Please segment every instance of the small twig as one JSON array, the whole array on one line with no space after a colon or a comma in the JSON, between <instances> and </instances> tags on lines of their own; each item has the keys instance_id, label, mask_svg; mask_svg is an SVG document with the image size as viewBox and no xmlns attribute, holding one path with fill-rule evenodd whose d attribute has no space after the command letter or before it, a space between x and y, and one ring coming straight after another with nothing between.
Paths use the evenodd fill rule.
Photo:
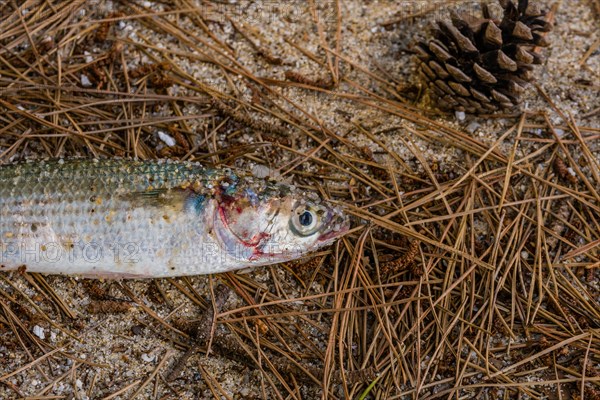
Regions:
<instances>
[{"instance_id":1,"label":"small twig","mask_svg":"<svg viewBox=\"0 0 600 400\"><path fill-rule=\"evenodd\" d=\"M579 62L579 65L582 66L586 63L589 58L594 52L600 48L600 39L599 39L594 42L586 52L582 58Z\"/></svg>"}]
</instances>

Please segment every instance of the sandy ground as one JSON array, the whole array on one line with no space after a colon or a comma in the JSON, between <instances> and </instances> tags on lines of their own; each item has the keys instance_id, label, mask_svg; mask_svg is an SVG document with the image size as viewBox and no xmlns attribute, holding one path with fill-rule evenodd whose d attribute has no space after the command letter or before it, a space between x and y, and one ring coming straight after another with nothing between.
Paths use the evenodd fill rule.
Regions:
<instances>
[{"instance_id":1,"label":"sandy ground","mask_svg":"<svg viewBox=\"0 0 600 400\"><path fill-rule=\"evenodd\" d=\"M133 389L111 398L126 399L160 366L159 375L164 375L183 352L168 336L160 335L158 325L139 304L133 304L127 312L90 314L87 306L95 301L81 279L52 276L45 278L73 313L77 324L41 301L47 312L57 318L54 326L45 321L30 319L29 330L54 346L65 349L70 356L45 361L9 378L8 383L30 397L40 392L54 380L59 380L42 395L56 398L100 399L134 383ZM205 7L210 31L233 49L239 64L256 75L266 78L284 80L284 72L291 68L308 76L324 76L324 71L285 40L296 40L308 51L322 55L320 35L305 3L301 1L231 1L210 3L190 2L190 6ZM414 66L408 49L414 41L424 37L432 19L447 15L449 7L443 3L422 17L406 19L384 28L384 21L428 9L429 4L413 1L349 0L342 3L341 43L335 44L333 22L322 35L333 48L354 65L397 83L398 90L415 83ZM537 71L537 82L559 108L587 127L600 129L600 115L583 117L600 106L600 54L596 50L583 65L579 64L590 45L600 38L599 16L594 15L590 0L562 1L556 16L556 29L550 36L553 45L545 52L548 61ZM380 149L354 128L357 123L378 134L404 160L413 162L415 169L421 168L400 138L410 138L427 158L427 162L464 172L463 152L442 143L437 145L412 137L406 129L411 123L372 108L362 107L335 94L363 95L345 80L331 93L310 92L292 87L273 87L320 120L325 126L355 143L371 146L380 161L386 162L385 156L377 154ZM170 390L162 379L152 380L136 398L213 398L209 386L220 386L223 392L234 399L273 398L260 371L244 362L213 354L193 356ZM167 281L159 281L169 302L158 303L151 294L154 283L147 281L128 281L124 284L138 295L143 304L162 317L198 318L203 310ZM173 55L176 64L204 84L219 91L228 92L234 87L240 97L250 101L253 93L241 78L227 82L219 68L209 63ZM462 121L453 116L439 115L437 121L467 131L484 143L493 143L514 123L514 119L467 117ZM151 41L156 47L155 55L163 50L186 50L186 44L151 33L135 19L126 19L116 24L113 35L135 42ZM10 330L0 330L0 376L12 371L32 361L27 354L9 340ZM290 299L301 290L287 271L272 267L251 272L250 277L268 287L273 284L273 273L287 285L283 290ZM371 90L378 95L389 97L380 82L342 60L339 67L344 77ZM234 29L230 21L223 17L225 13L251 33L255 41L283 60L282 66L270 64ZM10 274L1 277L0 290L11 294L18 288L35 300L39 295L24 278ZM545 109L553 122L560 124L560 119L532 86L525 95L524 110L534 112ZM118 3L103 2L88 8L88 15L80 16L81 20L100 18L119 9ZM197 276L189 280L201 298L209 298L209 279L217 281L218 277ZM323 393L314 384L298 383L297 396L307 399L319 398ZM130 46L125 56L133 69L151 59ZM183 14L170 16L199 38L207 36ZM334 1L317 2L321 19L335 19ZM117 283L100 283L117 300L125 297ZM199 104L182 102L182 113L189 115L202 113ZM316 347L325 348L327 338L322 329L310 338ZM198 119L189 121L190 130L206 131L208 121ZM247 304L232 293L224 309L232 309ZM140 4L154 12L169 10L164 4L147 1ZM170 93L183 96L194 95L181 84L169 88ZM0 398L16 398L15 392L6 385L0 385ZM455 6L476 10L478 2L456 2ZM147 142L159 147L165 146L156 133ZM310 293L321 293L328 288L316 282ZM281 155L270 167L276 167L290 161ZM244 133L239 140L250 142L257 140L249 133ZM77 337L69 338L59 326L68 327ZM34 157L39 149L30 146L25 156ZM300 139L295 145L301 151L309 147ZM226 137L215 143L217 148L226 145ZM595 144L596 157L600 157L600 145ZM101 51L90 48L91 57ZM425 100L419 106L427 107Z\"/></svg>"}]
</instances>

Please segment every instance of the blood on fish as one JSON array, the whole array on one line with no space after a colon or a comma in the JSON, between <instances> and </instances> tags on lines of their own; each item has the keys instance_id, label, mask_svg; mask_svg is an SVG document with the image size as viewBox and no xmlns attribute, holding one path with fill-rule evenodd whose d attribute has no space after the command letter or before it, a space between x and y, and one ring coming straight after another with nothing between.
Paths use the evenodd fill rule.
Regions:
<instances>
[{"instance_id":1,"label":"blood on fish","mask_svg":"<svg viewBox=\"0 0 600 400\"><path fill-rule=\"evenodd\" d=\"M231 230L223 207L219 207L219 215L225 227L230 230L239 241L246 247L250 247L255 248L260 245L263 239L268 239L271 235L265 232L261 232L255 235L248 241L241 238L237 235Z\"/></svg>"}]
</instances>

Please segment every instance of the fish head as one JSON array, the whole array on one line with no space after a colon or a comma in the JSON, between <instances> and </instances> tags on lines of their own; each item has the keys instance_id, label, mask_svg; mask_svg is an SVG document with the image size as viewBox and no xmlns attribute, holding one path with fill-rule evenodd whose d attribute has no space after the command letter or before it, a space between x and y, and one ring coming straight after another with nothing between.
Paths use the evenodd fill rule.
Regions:
<instances>
[{"instance_id":1,"label":"fish head","mask_svg":"<svg viewBox=\"0 0 600 400\"><path fill-rule=\"evenodd\" d=\"M329 202L320 199L317 194L300 191L288 185L272 183L261 190L247 188L237 195L219 202L216 208L214 226L216 235L224 249L230 254L249 265L263 265L292 260L300 257L304 254L330 244L349 230L349 223L347 218L339 207Z\"/></svg>"}]
</instances>

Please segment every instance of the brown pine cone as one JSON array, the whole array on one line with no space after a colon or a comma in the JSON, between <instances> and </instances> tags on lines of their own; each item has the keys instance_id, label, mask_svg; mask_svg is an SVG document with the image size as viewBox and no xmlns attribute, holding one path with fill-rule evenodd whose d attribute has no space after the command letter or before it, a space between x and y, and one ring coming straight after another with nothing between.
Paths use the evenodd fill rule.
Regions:
<instances>
[{"instance_id":1,"label":"brown pine cone","mask_svg":"<svg viewBox=\"0 0 600 400\"><path fill-rule=\"evenodd\" d=\"M463 111L471 113L484 113L500 110L513 110L520 104L520 97L528 83L532 81L534 65L543 63L543 58L533 48L538 47L545 47L549 45L544 33L552 30L552 24L548 21L546 12L542 11L538 3L521 0L516 4L511 0L499 0L504 13L502 20L494 19L487 5L482 5L483 17L479 18L466 14L452 14L451 21L438 21L433 30L433 39L426 43L421 41L414 47L418 58L420 74L428 86L432 97L439 108L448 111Z\"/></svg>"}]
</instances>

